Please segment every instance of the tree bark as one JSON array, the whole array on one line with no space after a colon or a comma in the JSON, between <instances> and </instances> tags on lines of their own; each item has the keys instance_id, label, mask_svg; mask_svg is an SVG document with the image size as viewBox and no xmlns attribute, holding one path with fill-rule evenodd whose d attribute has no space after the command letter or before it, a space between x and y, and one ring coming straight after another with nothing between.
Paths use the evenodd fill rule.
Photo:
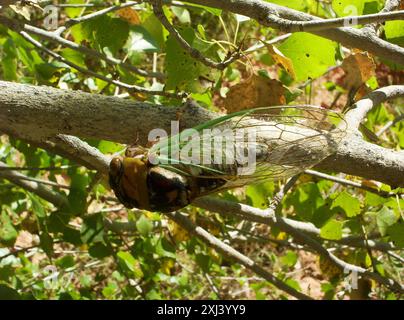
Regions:
<instances>
[{"instance_id":1,"label":"tree bark","mask_svg":"<svg viewBox=\"0 0 404 320\"><path fill-rule=\"evenodd\" d=\"M108 140L128 144L138 143L145 145L148 140L148 134L152 129L161 128L170 133L171 121L179 119L182 129L196 126L221 115L203 109L195 103L190 101L181 106L174 106L156 105L77 91L71 91L42 86L36 86L0 81L0 131L21 138L40 144L56 138L60 134L70 135L85 138ZM404 152L391 150L366 142L356 133L350 133L339 146L337 152L320 163L318 168L335 172L341 172L383 182L393 186L404 186ZM93 168L103 171L107 169L105 158L95 156ZM87 158L86 163L91 163Z\"/></svg>"}]
</instances>

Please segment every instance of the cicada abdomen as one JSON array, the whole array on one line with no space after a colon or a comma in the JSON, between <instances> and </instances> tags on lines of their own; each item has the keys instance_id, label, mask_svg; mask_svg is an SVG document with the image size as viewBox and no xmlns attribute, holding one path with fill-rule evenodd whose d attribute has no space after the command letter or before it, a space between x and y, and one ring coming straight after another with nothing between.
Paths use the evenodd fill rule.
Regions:
<instances>
[{"instance_id":1,"label":"cicada abdomen","mask_svg":"<svg viewBox=\"0 0 404 320\"><path fill-rule=\"evenodd\" d=\"M346 127L341 115L335 112L310 106L300 107L274 107L254 109L240 112L218 118L192 129L185 130L179 134L161 140L150 149L129 154L123 159L114 159L111 163L110 181L111 185L121 202L127 206L156 211L173 211L188 205L196 198L215 192L269 180L280 179L292 176L314 166L334 152L345 134Z\"/></svg>"}]
</instances>

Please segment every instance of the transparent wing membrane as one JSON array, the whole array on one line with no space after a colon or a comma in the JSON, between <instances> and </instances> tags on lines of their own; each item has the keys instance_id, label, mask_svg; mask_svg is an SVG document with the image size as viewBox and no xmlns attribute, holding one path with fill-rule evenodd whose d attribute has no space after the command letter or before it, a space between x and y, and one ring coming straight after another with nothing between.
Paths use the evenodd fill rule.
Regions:
<instances>
[{"instance_id":1,"label":"transparent wing membrane","mask_svg":"<svg viewBox=\"0 0 404 320\"><path fill-rule=\"evenodd\" d=\"M341 114L328 110L311 106L303 106L295 107L284 106L253 109L239 112L210 121L190 130L185 130L179 134L161 140L149 150L149 156L158 161L158 165L180 174L202 179L221 179L227 182L220 189L231 188L264 181L289 177L314 166L336 151L337 146L345 134L346 126Z\"/></svg>"}]
</instances>

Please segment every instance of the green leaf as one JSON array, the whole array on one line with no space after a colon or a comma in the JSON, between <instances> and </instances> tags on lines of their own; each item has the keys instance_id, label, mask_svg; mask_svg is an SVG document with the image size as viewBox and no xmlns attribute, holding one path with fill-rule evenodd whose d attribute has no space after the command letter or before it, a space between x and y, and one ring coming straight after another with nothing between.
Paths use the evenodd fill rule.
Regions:
<instances>
[{"instance_id":1,"label":"green leaf","mask_svg":"<svg viewBox=\"0 0 404 320\"><path fill-rule=\"evenodd\" d=\"M166 89L170 90L175 89L183 90L193 92L202 93L206 91L211 82L215 82L219 75L219 71L211 69L200 62L194 59L179 45L177 40L170 34L166 43L167 48L166 53L165 67L167 75ZM189 27L185 28L179 28L179 31L183 38L192 46L203 52L205 56L213 58L213 54L209 54L210 45L198 40L193 29Z\"/></svg>"},{"instance_id":2,"label":"green leaf","mask_svg":"<svg viewBox=\"0 0 404 320\"><path fill-rule=\"evenodd\" d=\"M308 5L306 0L265 0L268 2L276 4L290 8L295 10L304 11L307 9Z\"/></svg>"},{"instance_id":3,"label":"green leaf","mask_svg":"<svg viewBox=\"0 0 404 320\"><path fill-rule=\"evenodd\" d=\"M289 278L285 280L285 283L291 287L298 291L301 291L301 289L300 285L296 280Z\"/></svg>"},{"instance_id":4,"label":"green leaf","mask_svg":"<svg viewBox=\"0 0 404 320\"><path fill-rule=\"evenodd\" d=\"M210 267L211 263L211 259L210 256L202 254L196 254L195 257L196 262L202 270L202 271L206 273L209 272Z\"/></svg>"},{"instance_id":5,"label":"green leaf","mask_svg":"<svg viewBox=\"0 0 404 320\"><path fill-rule=\"evenodd\" d=\"M151 39L157 43L159 51L163 49L165 45L165 41L167 34L168 36L168 31L162 27L161 23L160 22L155 16L152 12L149 16L145 17L143 21L142 26L148 33L151 37Z\"/></svg>"},{"instance_id":6,"label":"green leaf","mask_svg":"<svg viewBox=\"0 0 404 320\"><path fill-rule=\"evenodd\" d=\"M397 223L389 227L388 226L387 233L390 237L391 241L398 247L400 248L404 248L404 223L400 222L402 223Z\"/></svg>"},{"instance_id":7,"label":"green leaf","mask_svg":"<svg viewBox=\"0 0 404 320\"><path fill-rule=\"evenodd\" d=\"M123 146L121 144L109 141L103 140L101 140L98 145L98 150L105 154L112 154L120 151L123 150Z\"/></svg>"},{"instance_id":8,"label":"green leaf","mask_svg":"<svg viewBox=\"0 0 404 320\"><path fill-rule=\"evenodd\" d=\"M151 232L153 228L153 224L148 218L143 215L137 220L136 225L136 227L140 234L144 236L146 236Z\"/></svg>"},{"instance_id":9,"label":"green leaf","mask_svg":"<svg viewBox=\"0 0 404 320\"><path fill-rule=\"evenodd\" d=\"M89 252L90 256L91 256L98 259L102 259L113 254L113 251L111 247L106 245L101 242L97 242L89 247Z\"/></svg>"},{"instance_id":10,"label":"green leaf","mask_svg":"<svg viewBox=\"0 0 404 320\"><path fill-rule=\"evenodd\" d=\"M40 242L40 246L45 253L50 257L52 256L54 252L53 247L54 242L52 237L49 233L45 231L41 231L40 236L39 234Z\"/></svg>"},{"instance_id":11,"label":"green leaf","mask_svg":"<svg viewBox=\"0 0 404 320\"><path fill-rule=\"evenodd\" d=\"M404 45L404 21L402 20L398 20L396 21L387 21L384 27L385 35L387 40L398 45Z\"/></svg>"},{"instance_id":12,"label":"green leaf","mask_svg":"<svg viewBox=\"0 0 404 320\"><path fill-rule=\"evenodd\" d=\"M343 223L334 219L330 219L320 230L320 236L325 239L334 240L338 240L342 238L342 229Z\"/></svg>"},{"instance_id":13,"label":"green leaf","mask_svg":"<svg viewBox=\"0 0 404 320\"><path fill-rule=\"evenodd\" d=\"M107 286L103 288L102 293L103 294L105 298L110 299L114 298L116 293L118 292L119 288L119 287L116 282L109 282Z\"/></svg>"},{"instance_id":14,"label":"green leaf","mask_svg":"<svg viewBox=\"0 0 404 320\"><path fill-rule=\"evenodd\" d=\"M21 298L19 294L15 289L11 288L6 285L2 284L0 284L0 300L20 300Z\"/></svg>"},{"instance_id":15,"label":"green leaf","mask_svg":"<svg viewBox=\"0 0 404 320\"><path fill-rule=\"evenodd\" d=\"M109 51L114 54L123 47L129 36L129 26L127 22L118 18L114 18L104 15L102 16L72 27L72 34L75 40L75 42L80 43L85 40L90 42L93 48L103 52Z\"/></svg>"},{"instance_id":16,"label":"green leaf","mask_svg":"<svg viewBox=\"0 0 404 320\"><path fill-rule=\"evenodd\" d=\"M2 67L2 71L3 79L5 80L12 81L16 81L17 79L17 60L13 58L7 57L5 58L3 58L1 62Z\"/></svg>"},{"instance_id":17,"label":"green leaf","mask_svg":"<svg viewBox=\"0 0 404 320\"><path fill-rule=\"evenodd\" d=\"M128 272L133 273L133 275L137 278L139 278L143 277L143 273L140 267L140 263L128 252L125 252L121 251L117 253L118 262L122 268Z\"/></svg>"},{"instance_id":18,"label":"green leaf","mask_svg":"<svg viewBox=\"0 0 404 320\"><path fill-rule=\"evenodd\" d=\"M314 79L320 76L332 66L336 63L335 57L337 44L334 42L321 37L307 33L295 33L285 41L278 49L286 56L292 60L296 75L297 81L305 81L309 79Z\"/></svg>"},{"instance_id":19,"label":"green leaf","mask_svg":"<svg viewBox=\"0 0 404 320\"><path fill-rule=\"evenodd\" d=\"M64 9L69 18L73 18L78 17L81 13L83 9L81 8L68 7ZM86 2L83 0L68 0L67 3L72 4L83 4Z\"/></svg>"},{"instance_id":20,"label":"green leaf","mask_svg":"<svg viewBox=\"0 0 404 320\"><path fill-rule=\"evenodd\" d=\"M376 219L378 228L380 232L383 236L386 234L387 228L391 226L397 222L398 218L394 212L394 211L384 206L377 214Z\"/></svg>"},{"instance_id":21,"label":"green leaf","mask_svg":"<svg viewBox=\"0 0 404 320\"><path fill-rule=\"evenodd\" d=\"M249 204L255 207L263 209L268 207L269 203L269 199L268 199L272 194L273 196L274 188L274 183L272 182L266 182L266 183L255 185L248 186L246 189L246 195L249 200Z\"/></svg>"},{"instance_id":22,"label":"green leaf","mask_svg":"<svg viewBox=\"0 0 404 320\"><path fill-rule=\"evenodd\" d=\"M189 11L185 8L173 6L172 5L171 9L173 13L178 19L181 24L191 23L191 20Z\"/></svg>"},{"instance_id":23,"label":"green leaf","mask_svg":"<svg viewBox=\"0 0 404 320\"><path fill-rule=\"evenodd\" d=\"M206 11L218 17L221 15L222 11L221 9L214 8L201 5L200 5L193 3L187 3L190 5L194 7L203 9L203 11ZM186 3L188 2L183 2Z\"/></svg>"},{"instance_id":24,"label":"green leaf","mask_svg":"<svg viewBox=\"0 0 404 320\"><path fill-rule=\"evenodd\" d=\"M330 219L336 214L339 212L336 208L331 209L332 201L334 201L330 198L327 198L322 206L321 206L317 209L315 211L311 220L311 222L315 224L315 226L320 228L321 227Z\"/></svg>"},{"instance_id":25,"label":"green leaf","mask_svg":"<svg viewBox=\"0 0 404 320\"><path fill-rule=\"evenodd\" d=\"M84 57L81 53L77 51L70 48L65 48L61 50L60 54L66 59L74 63L79 66L80 66L84 68L86 67Z\"/></svg>"},{"instance_id":26,"label":"green leaf","mask_svg":"<svg viewBox=\"0 0 404 320\"><path fill-rule=\"evenodd\" d=\"M34 213L39 219L42 219L46 217L46 211L45 211L43 206L36 196L30 195L32 206Z\"/></svg>"},{"instance_id":27,"label":"green leaf","mask_svg":"<svg viewBox=\"0 0 404 320\"><path fill-rule=\"evenodd\" d=\"M157 243L155 250L156 254L162 257L166 257L175 259L176 257L176 253L175 255L176 249L166 238L161 238Z\"/></svg>"},{"instance_id":28,"label":"green leaf","mask_svg":"<svg viewBox=\"0 0 404 320\"><path fill-rule=\"evenodd\" d=\"M103 219L101 215L95 215L89 217L85 219L84 220L80 231L81 237L80 237L83 243L99 242L103 240L104 230L104 228Z\"/></svg>"},{"instance_id":29,"label":"green leaf","mask_svg":"<svg viewBox=\"0 0 404 320\"><path fill-rule=\"evenodd\" d=\"M149 32L144 28L140 26L131 26L128 40L125 45L125 50L126 48L130 56L135 52L141 51L152 52L157 52L159 49L159 45Z\"/></svg>"},{"instance_id":30,"label":"green leaf","mask_svg":"<svg viewBox=\"0 0 404 320\"><path fill-rule=\"evenodd\" d=\"M378 13L382 8L384 1L376 0L332 0L332 8L336 14L340 17L353 16L358 16L366 14Z\"/></svg>"},{"instance_id":31,"label":"green leaf","mask_svg":"<svg viewBox=\"0 0 404 320\"><path fill-rule=\"evenodd\" d=\"M298 259L298 257L296 253L292 251L288 250L285 255L281 256L280 259L281 263L286 266L288 267L292 267L297 263Z\"/></svg>"},{"instance_id":32,"label":"green leaf","mask_svg":"<svg viewBox=\"0 0 404 320\"><path fill-rule=\"evenodd\" d=\"M71 211L76 215L78 215L85 212L87 203L86 202L88 193L87 190L88 183L89 183L87 175L83 174L82 172L76 171L71 174L71 186L68 198L69 203Z\"/></svg>"},{"instance_id":33,"label":"green leaf","mask_svg":"<svg viewBox=\"0 0 404 320\"><path fill-rule=\"evenodd\" d=\"M75 261L73 256L69 255L66 255L60 258L55 261L56 266L61 267L59 268L66 269L72 267L75 265Z\"/></svg>"},{"instance_id":34,"label":"green leaf","mask_svg":"<svg viewBox=\"0 0 404 320\"><path fill-rule=\"evenodd\" d=\"M325 202L319 189L318 185L314 183L306 183L299 188L294 191L292 195L288 197L286 203L293 206L297 215L307 221L311 221L315 213Z\"/></svg>"},{"instance_id":35,"label":"green leaf","mask_svg":"<svg viewBox=\"0 0 404 320\"><path fill-rule=\"evenodd\" d=\"M342 191L333 202L331 209L339 207L342 209L349 218L356 216L361 212L360 203L360 201L355 197L351 196L348 192L344 191Z\"/></svg>"},{"instance_id":36,"label":"green leaf","mask_svg":"<svg viewBox=\"0 0 404 320\"><path fill-rule=\"evenodd\" d=\"M3 72L3 76L4 80L14 81L17 80L17 59L16 49L13 41L10 38L5 41L2 48L3 52L1 64Z\"/></svg>"},{"instance_id":37,"label":"green leaf","mask_svg":"<svg viewBox=\"0 0 404 320\"><path fill-rule=\"evenodd\" d=\"M366 191L365 202L366 205L375 207L383 204L389 200L374 193Z\"/></svg>"},{"instance_id":38,"label":"green leaf","mask_svg":"<svg viewBox=\"0 0 404 320\"><path fill-rule=\"evenodd\" d=\"M15 229L11 220L7 213L4 210L1 214L0 219L0 242L6 244L4 245L12 246L14 243L18 235L17 230Z\"/></svg>"},{"instance_id":39,"label":"green leaf","mask_svg":"<svg viewBox=\"0 0 404 320\"><path fill-rule=\"evenodd\" d=\"M153 289L149 291L148 291L146 295L147 300L159 300L163 299L160 293Z\"/></svg>"}]
</instances>

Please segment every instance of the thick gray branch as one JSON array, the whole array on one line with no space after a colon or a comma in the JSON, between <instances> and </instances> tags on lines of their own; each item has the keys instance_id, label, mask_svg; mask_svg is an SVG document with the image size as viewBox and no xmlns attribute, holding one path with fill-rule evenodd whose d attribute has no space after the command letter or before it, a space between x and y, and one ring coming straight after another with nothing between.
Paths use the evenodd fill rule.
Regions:
<instances>
[{"instance_id":1,"label":"thick gray branch","mask_svg":"<svg viewBox=\"0 0 404 320\"><path fill-rule=\"evenodd\" d=\"M319 18L291 9L260 0L233 0L229 1L223 0L190 0L187 2L218 8L235 13L244 15L254 19L260 23L267 26L279 29L283 28L279 22L279 18L286 19L292 21L306 21L319 20ZM393 61L404 66L404 48L390 43L379 38L372 32L353 28L335 28L326 30L312 31L313 33L337 42L349 47L362 49L380 57Z\"/></svg>"},{"instance_id":2,"label":"thick gray branch","mask_svg":"<svg viewBox=\"0 0 404 320\"><path fill-rule=\"evenodd\" d=\"M117 98L74 91L61 90L48 87L41 87L0 81L0 130L12 135L40 143L46 142L60 134L76 136L82 138L104 139L129 144L136 143L147 144L149 131L160 127L170 133L171 122L179 118L181 128L189 128L219 116L217 114L207 111L194 103L189 102L180 107L172 107L131 101ZM363 141L361 137L351 134L340 144L336 153L325 160L319 165L321 169L361 176L370 179L378 180L391 185L404 186L404 157L403 152L398 152L380 147ZM106 168L105 163L101 163L96 169Z\"/></svg>"}]
</instances>

